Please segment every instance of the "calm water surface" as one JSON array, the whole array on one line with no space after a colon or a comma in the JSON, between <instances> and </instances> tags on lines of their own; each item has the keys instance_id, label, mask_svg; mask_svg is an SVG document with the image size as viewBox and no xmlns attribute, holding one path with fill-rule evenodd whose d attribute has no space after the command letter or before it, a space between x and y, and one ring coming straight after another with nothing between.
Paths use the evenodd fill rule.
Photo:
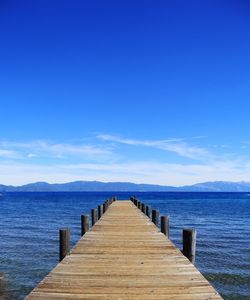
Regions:
<instances>
[{"instance_id":1,"label":"calm water surface","mask_svg":"<svg viewBox=\"0 0 250 300\"><path fill-rule=\"evenodd\" d=\"M58 262L58 230L62 227L70 227L71 233L72 247L80 237L80 214L85 213L90 213L90 209L96 207L109 197L113 193L10 193L0 197L0 237L0 272L4 273L6 280L0 280L0 299L23 299ZM175 244L181 248L182 231L183 227L195 227L198 233L197 238L197 257L196 266L216 288L225 299L243 300L250 299L250 194L244 193L135 193L139 199L155 208L159 209L161 214L169 215L171 219L171 228L170 237ZM120 200L130 197L132 193L114 193Z\"/></svg>"}]
</instances>

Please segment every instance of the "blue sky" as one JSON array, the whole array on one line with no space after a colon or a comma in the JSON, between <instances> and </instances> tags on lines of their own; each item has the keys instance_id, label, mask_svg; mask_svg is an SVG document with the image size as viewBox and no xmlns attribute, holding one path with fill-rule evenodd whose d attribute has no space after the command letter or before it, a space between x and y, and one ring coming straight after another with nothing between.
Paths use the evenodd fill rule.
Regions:
<instances>
[{"instance_id":1,"label":"blue sky","mask_svg":"<svg viewBox=\"0 0 250 300\"><path fill-rule=\"evenodd\" d=\"M96 1L36 0L12 1L2 0L0 6L0 183L16 185L36 181L61 182L76 180L126 181L174 185L181 185L212 180L250 181L250 4L247 0L193 1Z\"/></svg>"}]
</instances>

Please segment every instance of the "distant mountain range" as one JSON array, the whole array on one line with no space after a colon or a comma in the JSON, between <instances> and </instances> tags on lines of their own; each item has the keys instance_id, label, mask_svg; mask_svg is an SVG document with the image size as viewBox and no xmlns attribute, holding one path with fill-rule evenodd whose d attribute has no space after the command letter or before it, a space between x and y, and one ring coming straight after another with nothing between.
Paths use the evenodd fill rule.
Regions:
<instances>
[{"instance_id":1,"label":"distant mountain range","mask_svg":"<svg viewBox=\"0 0 250 300\"><path fill-rule=\"evenodd\" d=\"M59 184L51 184L44 182L40 182L32 183L21 186L0 185L0 192L85 192L131 192L169 192L173 191L180 192L250 192L250 182L230 182L220 181L200 183L194 184L195 185L177 187L147 184L138 184L127 182L111 182L107 183L96 181L77 181L73 182Z\"/></svg>"}]
</instances>

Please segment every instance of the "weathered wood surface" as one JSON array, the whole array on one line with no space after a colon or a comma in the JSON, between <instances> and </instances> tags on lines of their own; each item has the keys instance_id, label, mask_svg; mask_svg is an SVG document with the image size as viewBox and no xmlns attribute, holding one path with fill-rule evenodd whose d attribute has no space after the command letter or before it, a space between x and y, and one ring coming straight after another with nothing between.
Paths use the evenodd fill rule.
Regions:
<instances>
[{"instance_id":1,"label":"weathered wood surface","mask_svg":"<svg viewBox=\"0 0 250 300\"><path fill-rule=\"evenodd\" d=\"M159 230L131 201L115 201L107 211L89 232L85 234L66 258L53 269L31 293L26 299L32 300L51 299L69 299L128 300L135 299L148 300L157 299L186 300L205 300L222 299L210 284L179 250Z\"/></svg>"}]
</instances>

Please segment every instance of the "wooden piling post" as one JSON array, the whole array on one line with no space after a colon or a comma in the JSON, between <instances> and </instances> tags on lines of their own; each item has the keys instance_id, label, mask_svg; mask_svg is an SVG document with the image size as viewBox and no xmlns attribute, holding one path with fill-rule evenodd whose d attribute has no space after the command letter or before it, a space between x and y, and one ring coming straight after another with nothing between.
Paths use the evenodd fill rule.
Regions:
<instances>
[{"instance_id":1,"label":"wooden piling post","mask_svg":"<svg viewBox=\"0 0 250 300\"><path fill-rule=\"evenodd\" d=\"M130 201L135 204L135 199L132 195L130 198Z\"/></svg>"},{"instance_id":2,"label":"wooden piling post","mask_svg":"<svg viewBox=\"0 0 250 300\"><path fill-rule=\"evenodd\" d=\"M89 215L82 215L81 218L81 236L83 236L89 229Z\"/></svg>"},{"instance_id":3,"label":"wooden piling post","mask_svg":"<svg viewBox=\"0 0 250 300\"><path fill-rule=\"evenodd\" d=\"M141 210L141 202L139 201L137 202L138 206L138 209Z\"/></svg>"},{"instance_id":4,"label":"wooden piling post","mask_svg":"<svg viewBox=\"0 0 250 300\"><path fill-rule=\"evenodd\" d=\"M60 229L59 234L59 261L62 261L65 257L65 256L69 254L70 250L70 229L68 228L62 228L64 229Z\"/></svg>"},{"instance_id":5,"label":"wooden piling post","mask_svg":"<svg viewBox=\"0 0 250 300\"><path fill-rule=\"evenodd\" d=\"M98 207L98 219L100 219L103 214L103 207L104 206L100 205Z\"/></svg>"},{"instance_id":6,"label":"wooden piling post","mask_svg":"<svg viewBox=\"0 0 250 300\"><path fill-rule=\"evenodd\" d=\"M106 212L108 208L108 201L105 201L103 205L103 212Z\"/></svg>"},{"instance_id":7,"label":"wooden piling post","mask_svg":"<svg viewBox=\"0 0 250 300\"><path fill-rule=\"evenodd\" d=\"M167 238L169 238L169 217L167 216L161 216L161 232L166 235Z\"/></svg>"},{"instance_id":8,"label":"wooden piling post","mask_svg":"<svg viewBox=\"0 0 250 300\"><path fill-rule=\"evenodd\" d=\"M143 202L142 205L141 209L144 214L146 214L146 206Z\"/></svg>"},{"instance_id":9,"label":"wooden piling post","mask_svg":"<svg viewBox=\"0 0 250 300\"><path fill-rule=\"evenodd\" d=\"M151 207L148 205L146 205L146 214L148 217L149 219L151 216Z\"/></svg>"},{"instance_id":10,"label":"wooden piling post","mask_svg":"<svg viewBox=\"0 0 250 300\"><path fill-rule=\"evenodd\" d=\"M159 211L154 209L153 211L152 209L152 221L157 227L159 223Z\"/></svg>"},{"instance_id":11,"label":"wooden piling post","mask_svg":"<svg viewBox=\"0 0 250 300\"><path fill-rule=\"evenodd\" d=\"M132 196L131 198L133 203L134 203L135 206L137 206L137 200L135 196Z\"/></svg>"},{"instance_id":12,"label":"wooden piling post","mask_svg":"<svg viewBox=\"0 0 250 300\"><path fill-rule=\"evenodd\" d=\"M96 223L98 219L97 209L93 209L91 210L92 220L92 225L93 227L95 223Z\"/></svg>"},{"instance_id":13,"label":"wooden piling post","mask_svg":"<svg viewBox=\"0 0 250 300\"><path fill-rule=\"evenodd\" d=\"M136 198L134 203L137 208L138 206L138 200Z\"/></svg>"},{"instance_id":14,"label":"wooden piling post","mask_svg":"<svg viewBox=\"0 0 250 300\"><path fill-rule=\"evenodd\" d=\"M190 262L194 264L195 263L196 247L196 235L197 237L196 230L194 229L183 229L183 253L190 261Z\"/></svg>"}]
</instances>

